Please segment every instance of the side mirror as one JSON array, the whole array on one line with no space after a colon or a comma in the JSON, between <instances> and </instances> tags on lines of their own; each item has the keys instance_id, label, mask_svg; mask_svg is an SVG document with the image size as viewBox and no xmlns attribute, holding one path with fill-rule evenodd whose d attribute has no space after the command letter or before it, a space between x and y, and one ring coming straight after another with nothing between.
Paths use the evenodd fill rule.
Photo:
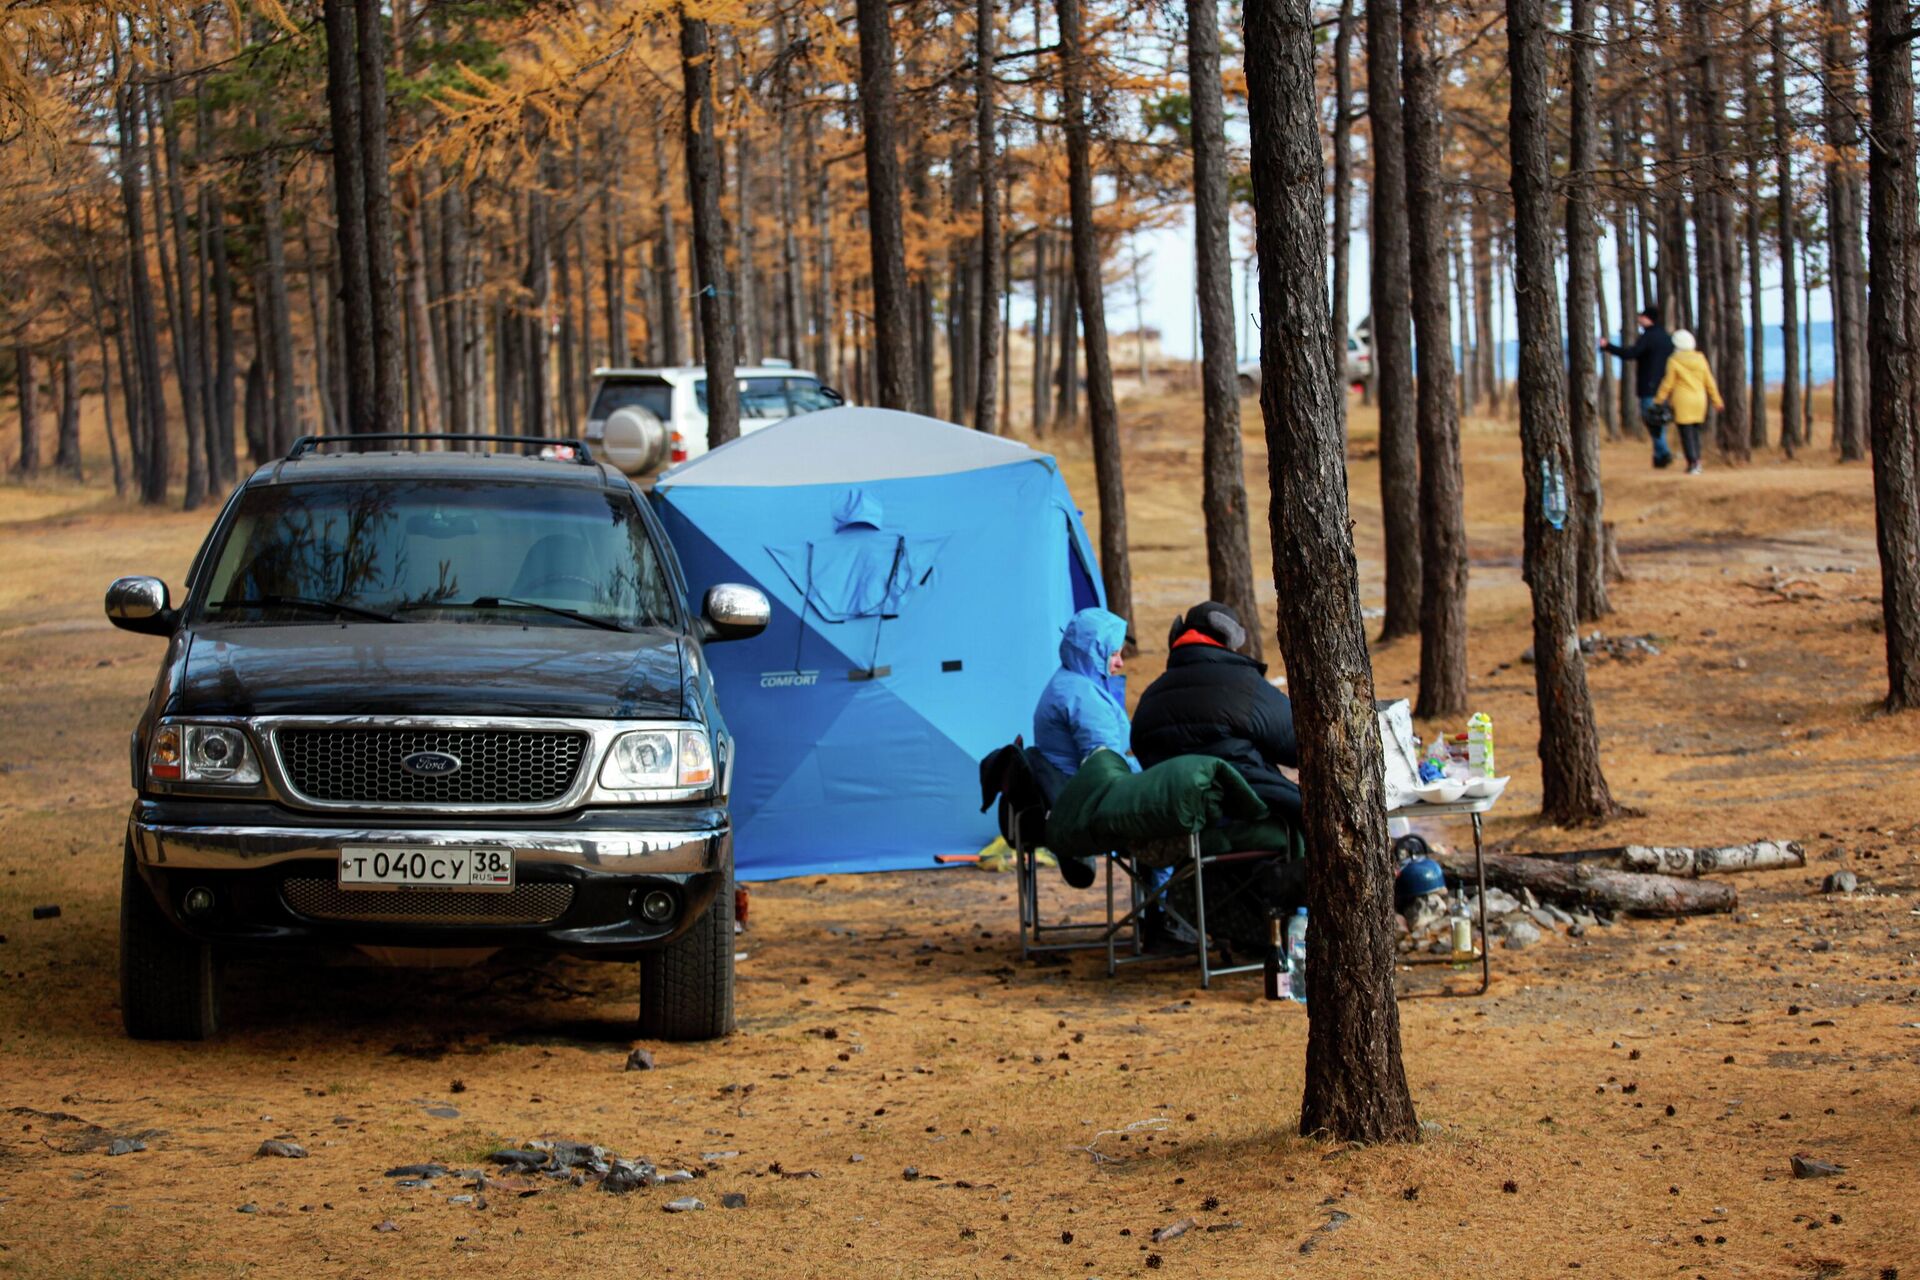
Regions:
<instances>
[{"instance_id":1,"label":"side mirror","mask_svg":"<svg viewBox=\"0 0 1920 1280\"><path fill-rule=\"evenodd\" d=\"M709 589L704 597L702 639L708 642L744 639L760 634L768 625L771 617L771 605L765 594L756 588L739 584L719 584Z\"/></svg>"},{"instance_id":2,"label":"side mirror","mask_svg":"<svg viewBox=\"0 0 1920 1280\"><path fill-rule=\"evenodd\" d=\"M172 633L177 623L177 615L171 607L168 588L161 579L144 576L131 576L117 579L108 587L104 605L106 616L116 627L141 634L165 636Z\"/></svg>"},{"instance_id":3,"label":"side mirror","mask_svg":"<svg viewBox=\"0 0 1920 1280\"><path fill-rule=\"evenodd\" d=\"M834 407L843 406L846 402L844 395L832 387L822 384L819 389L822 396Z\"/></svg>"}]
</instances>

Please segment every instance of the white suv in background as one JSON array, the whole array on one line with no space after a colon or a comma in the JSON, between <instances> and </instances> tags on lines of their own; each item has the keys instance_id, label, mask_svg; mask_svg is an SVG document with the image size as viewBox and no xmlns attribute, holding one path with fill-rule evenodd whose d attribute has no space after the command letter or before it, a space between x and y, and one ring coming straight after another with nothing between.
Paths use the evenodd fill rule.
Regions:
<instances>
[{"instance_id":1,"label":"white suv in background","mask_svg":"<svg viewBox=\"0 0 1920 1280\"><path fill-rule=\"evenodd\" d=\"M1349 335L1343 369L1344 383L1350 386L1370 381L1372 375L1372 359L1370 346L1365 337ZM1237 368L1240 393L1249 397L1258 395L1261 384L1261 366L1258 358L1238 364Z\"/></svg>"},{"instance_id":2,"label":"white suv in background","mask_svg":"<svg viewBox=\"0 0 1920 1280\"><path fill-rule=\"evenodd\" d=\"M614 412L627 407L642 408L664 423L669 439L669 465L702 455L708 450L707 371L704 365L654 368L597 368L594 391L587 417L585 437L596 446L603 440L606 421ZM791 416L840 405L844 398L810 372L771 362L760 366L735 369L740 401L740 429L743 436Z\"/></svg>"}]
</instances>

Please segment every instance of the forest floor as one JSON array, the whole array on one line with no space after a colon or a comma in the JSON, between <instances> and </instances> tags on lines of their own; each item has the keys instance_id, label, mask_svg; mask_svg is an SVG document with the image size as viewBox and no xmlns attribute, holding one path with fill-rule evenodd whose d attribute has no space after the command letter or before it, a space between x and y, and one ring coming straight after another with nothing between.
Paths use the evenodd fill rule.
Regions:
<instances>
[{"instance_id":1,"label":"forest floor","mask_svg":"<svg viewBox=\"0 0 1920 1280\"><path fill-rule=\"evenodd\" d=\"M1141 966L1110 982L1090 956L1051 966L1019 961L1011 876L964 870L790 881L755 887L739 972L740 1034L715 1045L653 1044L655 1070L625 1073L636 987L631 968L503 957L479 969L421 972L248 963L230 973L227 1033L203 1046L132 1044L116 1008L116 906L129 731L160 658L158 643L109 629L98 613L103 584L119 572L160 572L177 585L211 515L137 513L93 489L7 486L0 499L0 1068L0 1274L138 1276L630 1273L765 1276L1630 1276L1920 1277L1920 919L1920 867L1913 856L1920 719L1875 714L1884 679L1869 471L1815 460L1653 473L1637 443L1606 448L1607 499L1628 570L1605 633L1652 637L1658 656L1595 659L1589 670L1613 792L1636 812L1597 835L1540 825L1527 598L1519 573L1519 449L1510 423L1473 420L1465 430L1473 693L1515 778L1488 831L1515 852L1634 840L1709 844L1772 836L1807 842L1806 869L1738 876L1738 912L1689 922L1630 921L1496 955L1494 989L1482 999L1405 999L1399 1017L1423 1141L1368 1150L1295 1137L1307 1019L1239 976L1202 993L1190 966ZM1196 399L1171 395L1128 405L1127 466L1144 688L1172 611L1205 596ZM495 1147L546 1134L702 1173L692 1185L618 1194L512 1178L475 1204L458 1176L408 1188L385 1170L422 1161L467 1168ZM1379 604L1378 481L1365 414L1356 413L1351 471L1365 604ZM1412 692L1418 646L1402 641L1375 652L1381 693ZM1068 480L1090 507L1094 487L1084 445L1060 443ZM1248 404L1253 510L1265 513L1264 451ZM1788 1164L1796 1152L1846 1166L1838 1176L1797 1181ZM1860 893L1822 896L1820 877L1843 866L1859 873ZM255 1157L277 1135L305 1144L309 1159ZM710 1210L666 1217L664 1202L691 1190ZM1427 970L1402 976L1410 992L1459 980ZM145 1150L110 1156L112 1137L140 1137ZM1194 1228L1156 1244L1154 1231L1186 1218ZM1049 911L1076 905L1049 877Z\"/></svg>"}]
</instances>

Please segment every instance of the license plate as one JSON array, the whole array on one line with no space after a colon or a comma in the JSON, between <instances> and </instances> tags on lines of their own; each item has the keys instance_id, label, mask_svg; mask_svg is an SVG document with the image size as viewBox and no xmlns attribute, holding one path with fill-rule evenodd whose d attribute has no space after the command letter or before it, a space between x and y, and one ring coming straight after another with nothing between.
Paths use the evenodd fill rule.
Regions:
<instances>
[{"instance_id":1,"label":"license plate","mask_svg":"<svg viewBox=\"0 0 1920 1280\"><path fill-rule=\"evenodd\" d=\"M506 891L514 886L514 853L510 850L486 848L458 848L439 846L352 846L341 849L337 884L345 890L367 890L420 888L444 888L487 891Z\"/></svg>"}]
</instances>

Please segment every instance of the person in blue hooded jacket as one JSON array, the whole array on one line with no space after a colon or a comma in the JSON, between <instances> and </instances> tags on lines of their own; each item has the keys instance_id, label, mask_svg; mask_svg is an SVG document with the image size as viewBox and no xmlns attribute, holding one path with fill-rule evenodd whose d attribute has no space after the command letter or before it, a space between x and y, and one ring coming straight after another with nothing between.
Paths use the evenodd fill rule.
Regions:
<instances>
[{"instance_id":1,"label":"person in blue hooded jacket","mask_svg":"<svg viewBox=\"0 0 1920 1280\"><path fill-rule=\"evenodd\" d=\"M1138 766L1131 754L1131 724L1121 695L1126 621L1102 608L1086 608L1073 615L1058 646L1062 665L1045 686L1034 713L1033 747L1065 778L1072 777L1091 753L1102 746L1122 755L1137 772ZM1097 876L1093 860L1060 857L1061 874L1073 888L1087 888Z\"/></svg>"},{"instance_id":2,"label":"person in blue hooded jacket","mask_svg":"<svg viewBox=\"0 0 1920 1280\"><path fill-rule=\"evenodd\" d=\"M1104 746L1131 760L1131 724L1116 685L1124 667L1125 620L1102 608L1086 608L1073 615L1059 645L1061 665L1044 688L1034 713L1033 746L1065 777L1071 777L1094 750Z\"/></svg>"}]
</instances>

